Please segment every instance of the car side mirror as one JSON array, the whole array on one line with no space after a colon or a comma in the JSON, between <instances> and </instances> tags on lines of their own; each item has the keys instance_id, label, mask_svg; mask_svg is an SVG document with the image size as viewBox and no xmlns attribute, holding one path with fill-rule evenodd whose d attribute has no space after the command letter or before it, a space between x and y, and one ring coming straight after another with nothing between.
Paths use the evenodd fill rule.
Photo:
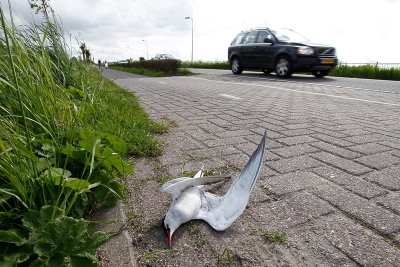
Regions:
<instances>
[{"instance_id":1,"label":"car side mirror","mask_svg":"<svg viewBox=\"0 0 400 267\"><path fill-rule=\"evenodd\" d=\"M264 43L273 43L273 40L269 38L264 38Z\"/></svg>"}]
</instances>

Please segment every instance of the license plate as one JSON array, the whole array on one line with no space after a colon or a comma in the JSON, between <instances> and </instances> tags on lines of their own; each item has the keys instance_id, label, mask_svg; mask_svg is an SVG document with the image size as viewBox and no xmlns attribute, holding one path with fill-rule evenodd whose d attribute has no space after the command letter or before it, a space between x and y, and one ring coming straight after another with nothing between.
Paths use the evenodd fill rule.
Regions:
<instances>
[{"instance_id":1,"label":"license plate","mask_svg":"<svg viewBox=\"0 0 400 267\"><path fill-rule=\"evenodd\" d=\"M321 63L324 64L334 64L335 62L335 60L333 59L321 59Z\"/></svg>"}]
</instances>

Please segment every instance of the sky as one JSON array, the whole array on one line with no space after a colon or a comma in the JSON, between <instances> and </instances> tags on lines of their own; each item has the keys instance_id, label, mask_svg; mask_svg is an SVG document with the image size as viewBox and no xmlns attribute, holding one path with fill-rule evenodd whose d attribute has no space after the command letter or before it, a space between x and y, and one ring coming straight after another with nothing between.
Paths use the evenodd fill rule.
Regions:
<instances>
[{"instance_id":1,"label":"sky","mask_svg":"<svg viewBox=\"0 0 400 267\"><path fill-rule=\"evenodd\" d=\"M313 42L335 46L339 60L348 63L400 63L400 15L400 0L337 0L333 1L311 0L248 0L244 1L226 0L59 0L49 0L50 5L62 23L66 42L70 49L72 56L79 56L79 43L85 43L96 63L98 60L111 62L131 58L136 61L141 57L150 59L158 54L166 53L185 61L190 61L192 56L192 29L193 31L193 61L227 61L227 48L235 36L242 30L258 27L289 28L300 33ZM16 25L29 25L33 20L40 22L41 17L31 10L27 0L11 0L13 19ZM7 0L0 0L4 13L9 14Z\"/></svg>"}]
</instances>

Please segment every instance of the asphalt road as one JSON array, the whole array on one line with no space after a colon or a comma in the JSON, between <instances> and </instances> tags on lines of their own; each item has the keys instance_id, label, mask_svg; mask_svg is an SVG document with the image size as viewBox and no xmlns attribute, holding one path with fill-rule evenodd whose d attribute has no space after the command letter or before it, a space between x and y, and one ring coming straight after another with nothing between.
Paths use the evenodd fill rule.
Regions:
<instances>
[{"instance_id":1,"label":"asphalt road","mask_svg":"<svg viewBox=\"0 0 400 267\"><path fill-rule=\"evenodd\" d=\"M222 248L228 248L236 266L399 266L400 258L400 126L400 82L325 77L321 79L297 74L286 80L259 73L245 72L241 75L233 75L227 70L192 70L203 74L190 76L158 78L128 77L120 78L110 70L105 70L104 75L138 96L141 104L153 119L171 124L171 133L160 136L166 149L153 167L136 166L134 176L127 180L129 190L126 213L143 215L140 230L132 223L127 234L131 240L137 240L130 255L133 260L140 258L139 265L154 264L152 260L145 261L143 255L150 251L161 251L167 249L165 235L159 225L168 208L169 196L160 194L157 179L148 179L152 175L157 176L157 170L164 170L160 177L180 177L182 170L191 171L217 169L227 170L228 174L236 177L261 139L262 133L267 132L267 150L263 168L246 209L236 222L223 232L217 232L203 224L196 226L197 231L190 231L188 224L183 226L175 233L174 248L181 252L176 255L161 254L153 259L163 266L205 266L206 261L211 267L217 264L214 252ZM251 234L251 228L265 231L278 230L289 236L285 245L270 244ZM231 186L227 184L218 189L221 194ZM117 254L118 244L109 243ZM114 255L104 255L112 261L118 258ZM196 242L199 237L205 243L200 247Z\"/></svg>"},{"instance_id":2,"label":"asphalt road","mask_svg":"<svg viewBox=\"0 0 400 267\"><path fill-rule=\"evenodd\" d=\"M293 74L293 76L289 79L285 79L279 78L273 73L267 75L260 72L249 71L245 71L240 75L235 75L229 70L221 70L199 69L189 69L195 73L212 74L220 76L244 77L248 77L252 79L260 79L268 81L276 81L290 83L303 83L320 85L325 86L329 86L343 88L378 91L400 93L400 81L387 81L383 80L363 79L348 78L336 77L327 76L323 78L315 78L314 76L310 75Z\"/></svg>"}]
</instances>

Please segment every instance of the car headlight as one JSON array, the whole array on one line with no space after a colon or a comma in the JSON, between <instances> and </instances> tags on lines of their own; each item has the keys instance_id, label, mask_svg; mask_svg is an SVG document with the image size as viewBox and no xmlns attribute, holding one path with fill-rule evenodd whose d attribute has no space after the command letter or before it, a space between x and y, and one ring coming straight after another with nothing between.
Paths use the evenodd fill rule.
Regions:
<instances>
[{"instance_id":1,"label":"car headlight","mask_svg":"<svg viewBox=\"0 0 400 267\"><path fill-rule=\"evenodd\" d=\"M303 47L299 47L297 50L297 54L302 55L313 55L314 53L314 52L313 48L306 46L301 46Z\"/></svg>"}]
</instances>

